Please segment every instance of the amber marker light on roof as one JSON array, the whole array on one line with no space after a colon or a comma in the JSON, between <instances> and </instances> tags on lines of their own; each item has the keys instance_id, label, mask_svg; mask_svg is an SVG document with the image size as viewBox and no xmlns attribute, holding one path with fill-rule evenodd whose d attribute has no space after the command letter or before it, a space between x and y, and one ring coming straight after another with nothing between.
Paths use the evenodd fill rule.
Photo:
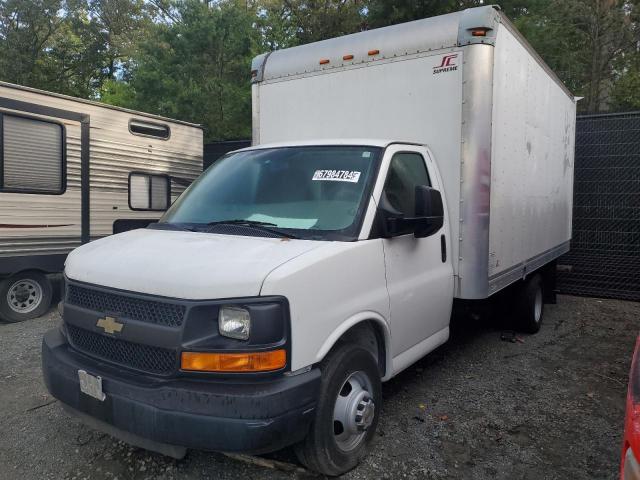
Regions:
<instances>
[{"instance_id":1,"label":"amber marker light on roof","mask_svg":"<svg viewBox=\"0 0 640 480\"><path fill-rule=\"evenodd\" d=\"M328 59L321 59L319 63L321 65L325 65L330 63L330 60Z\"/></svg>"},{"instance_id":2,"label":"amber marker light on roof","mask_svg":"<svg viewBox=\"0 0 640 480\"><path fill-rule=\"evenodd\" d=\"M354 55L350 55L350 54L348 55L344 55L343 58L344 61L349 61L354 59Z\"/></svg>"},{"instance_id":3,"label":"amber marker light on roof","mask_svg":"<svg viewBox=\"0 0 640 480\"><path fill-rule=\"evenodd\" d=\"M379 54L381 52L377 49L372 49L374 50L369 50L368 53L369 56L374 56Z\"/></svg>"},{"instance_id":4,"label":"amber marker light on roof","mask_svg":"<svg viewBox=\"0 0 640 480\"><path fill-rule=\"evenodd\" d=\"M181 356L181 369L185 371L216 372L236 373L251 372L263 372L279 370L285 367L286 363L286 351L282 349L262 352L232 353L190 352L183 352Z\"/></svg>"},{"instance_id":5,"label":"amber marker light on roof","mask_svg":"<svg viewBox=\"0 0 640 480\"><path fill-rule=\"evenodd\" d=\"M482 36L486 36L488 29L484 28L475 28L477 29L472 29L472 36L477 37Z\"/></svg>"}]
</instances>

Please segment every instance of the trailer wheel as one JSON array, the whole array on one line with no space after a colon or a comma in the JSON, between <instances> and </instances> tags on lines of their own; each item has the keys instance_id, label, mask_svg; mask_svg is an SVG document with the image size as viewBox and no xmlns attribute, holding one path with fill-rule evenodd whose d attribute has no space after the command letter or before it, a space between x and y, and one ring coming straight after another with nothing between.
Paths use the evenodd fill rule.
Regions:
<instances>
[{"instance_id":1,"label":"trailer wheel","mask_svg":"<svg viewBox=\"0 0 640 480\"><path fill-rule=\"evenodd\" d=\"M44 274L37 272L22 272L11 277L0 283L0 316L3 320L13 323L31 319L38 317L46 313L50 306L52 298L52 286L49 280Z\"/></svg>"},{"instance_id":2,"label":"trailer wheel","mask_svg":"<svg viewBox=\"0 0 640 480\"><path fill-rule=\"evenodd\" d=\"M518 329L524 332L534 334L540 330L543 321L544 305L544 300L542 284L542 279L540 275L534 275L523 284L517 297L517 325Z\"/></svg>"},{"instance_id":3,"label":"trailer wheel","mask_svg":"<svg viewBox=\"0 0 640 480\"><path fill-rule=\"evenodd\" d=\"M382 401L380 376L376 362L369 352L352 344L344 344L334 351L323 361L320 367L322 372L321 389L314 419L306 439L295 447L298 458L307 468L328 476L338 476L356 467L365 455L374 436L380 413Z\"/></svg>"}]
</instances>

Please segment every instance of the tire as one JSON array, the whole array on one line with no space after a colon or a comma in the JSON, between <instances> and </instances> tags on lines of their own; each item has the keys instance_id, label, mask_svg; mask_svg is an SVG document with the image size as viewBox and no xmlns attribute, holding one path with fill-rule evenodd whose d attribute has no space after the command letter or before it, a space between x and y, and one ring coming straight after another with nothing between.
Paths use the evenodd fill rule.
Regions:
<instances>
[{"instance_id":1,"label":"tire","mask_svg":"<svg viewBox=\"0 0 640 480\"><path fill-rule=\"evenodd\" d=\"M382 405L381 382L377 363L369 352L353 344L343 344L333 351L320 365L322 373L321 388L315 416L306 439L294 447L299 461L309 469L328 476L338 476L356 467L367 453L371 442L374 437Z\"/></svg>"},{"instance_id":2,"label":"tire","mask_svg":"<svg viewBox=\"0 0 640 480\"><path fill-rule=\"evenodd\" d=\"M44 274L37 272L22 272L11 277L0 283L0 318L7 322L14 323L36 318L47 312L51 304L52 298L52 286L49 280Z\"/></svg>"},{"instance_id":3,"label":"tire","mask_svg":"<svg viewBox=\"0 0 640 480\"><path fill-rule=\"evenodd\" d=\"M543 321L544 307L544 298L542 286L542 279L540 275L534 275L523 284L517 297L517 329L523 332L533 334L537 333L540 329Z\"/></svg>"}]
</instances>

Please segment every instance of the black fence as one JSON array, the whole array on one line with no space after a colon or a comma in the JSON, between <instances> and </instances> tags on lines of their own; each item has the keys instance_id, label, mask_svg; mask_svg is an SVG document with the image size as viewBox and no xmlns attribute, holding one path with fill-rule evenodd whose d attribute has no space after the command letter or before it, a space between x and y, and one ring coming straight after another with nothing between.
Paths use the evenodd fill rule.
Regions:
<instances>
[{"instance_id":1,"label":"black fence","mask_svg":"<svg viewBox=\"0 0 640 480\"><path fill-rule=\"evenodd\" d=\"M228 152L243 148L249 147L251 144L251 140L236 140L232 141L223 141L206 144L204 145L203 166L205 170L213 163Z\"/></svg>"},{"instance_id":2,"label":"black fence","mask_svg":"<svg viewBox=\"0 0 640 480\"><path fill-rule=\"evenodd\" d=\"M564 293L640 301L640 112L628 113L579 116L577 120L573 222L573 238L570 252L559 260L558 289Z\"/></svg>"}]
</instances>

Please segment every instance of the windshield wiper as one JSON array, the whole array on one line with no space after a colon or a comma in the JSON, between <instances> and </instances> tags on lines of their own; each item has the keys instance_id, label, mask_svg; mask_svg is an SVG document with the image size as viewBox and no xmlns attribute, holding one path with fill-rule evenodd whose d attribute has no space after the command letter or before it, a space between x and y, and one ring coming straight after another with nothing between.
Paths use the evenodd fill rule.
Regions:
<instances>
[{"instance_id":1,"label":"windshield wiper","mask_svg":"<svg viewBox=\"0 0 640 480\"><path fill-rule=\"evenodd\" d=\"M183 224L163 222L154 222L147 226L148 229L165 230L177 230L184 231L195 232L198 231L191 226L187 224Z\"/></svg>"},{"instance_id":2,"label":"windshield wiper","mask_svg":"<svg viewBox=\"0 0 640 480\"><path fill-rule=\"evenodd\" d=\"M293 239L297 239L298 237L286 232L276 228L269 228L272 227L277 227L277 224L272 223L268 222L257 221L238 219L233 219L231 220L216 221L207 223L208 227L219 225L236 225L245 226L266 232L278 235L282 237Z\"/></svg>"}]
</instances>

